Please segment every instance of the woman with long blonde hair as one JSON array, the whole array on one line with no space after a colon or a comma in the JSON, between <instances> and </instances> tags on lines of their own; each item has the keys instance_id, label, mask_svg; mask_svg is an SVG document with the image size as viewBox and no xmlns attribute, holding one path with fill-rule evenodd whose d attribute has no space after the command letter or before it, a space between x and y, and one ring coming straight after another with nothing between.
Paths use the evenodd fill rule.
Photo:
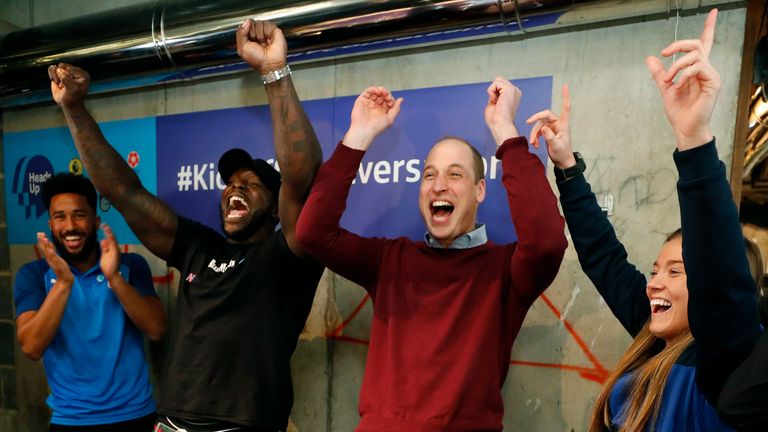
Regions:
<instances>
[{"instance_id":1,"label":"woman with long blonde hair","mask_svg":"<svg viewBox=\"0 0 768 432\"><path fill-rule=\"evenodd\" d=\"M682 229L671 234L663 244L648 278L627 261L627 253L597 202L584 176L585 164L578 153L572 151L569 126L570 100L567 86L563 90L563 109L559 116L548 110L535 114L527 122L536 122L529 141L537 145L539 136L544 136L550 158L553 162L563 210L581 266L619 321L635 339L607 380L596 401L589 427L590 432L611 431L732 431L722 422L697 383L697 350L688 323L688 282L705 274L713 274L738 284L752 283L738 220L725 177L724 165L719 161L709 123L720 86L719 76L709 63L708 56L712 46L717 10L709 13L700 38L675 42L664 49L661 55L683 54L666 71L657 57L648 57L647 65L661 92L667 117L678 140L674 158L680 176L678 190L681 206ZM708 249L685 247L693 237L719 231L728 241L715 241L711 236L703 240L712 245L717 243L718 253L713 255ZM726 263L711 258L724 255L735 257ZM734 313L757 314L756 310L746 309Z\"/></svg>"}]
</instances>

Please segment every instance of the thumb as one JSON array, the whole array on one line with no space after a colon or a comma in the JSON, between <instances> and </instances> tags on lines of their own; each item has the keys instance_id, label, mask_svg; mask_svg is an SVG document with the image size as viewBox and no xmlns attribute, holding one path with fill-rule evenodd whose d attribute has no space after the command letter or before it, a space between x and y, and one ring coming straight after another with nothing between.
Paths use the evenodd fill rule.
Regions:
<instances>
[{"instance_id":1,"label":"thumb","mask_svg":"<svg viewBox=\"0 0 768 432\"><path fill-rule=\"evenodd\" d=\"M650 56L646 58L646 65L649 71L659 90L663 94L671 85L671 83L664 80L665 72L663 65L660 59L654 56Z\"/></svg>"},{"instance_id":2,"label":"thumb","mask_svg":"<svg viewBox=\"0 0 768 432\"><path fill-rule=\"evenodd\" d=\"M249 41L248 36L252 24L252 20L248 17L238 28L236 32L236 44L239 50L245 43Z\"/></svg>"},{"instance_id":3,"label":"thumb","mask_svg":"<svg viewBox=\"0 0 768 432\"><path fill-rule=\"evenodd\" d=\"M394 120L398 115L400 111L404 98L400 97L395 101L395 102L393 107L389 110L388 114L390 118L394 121Z\"/></svg>"}]
</instances>

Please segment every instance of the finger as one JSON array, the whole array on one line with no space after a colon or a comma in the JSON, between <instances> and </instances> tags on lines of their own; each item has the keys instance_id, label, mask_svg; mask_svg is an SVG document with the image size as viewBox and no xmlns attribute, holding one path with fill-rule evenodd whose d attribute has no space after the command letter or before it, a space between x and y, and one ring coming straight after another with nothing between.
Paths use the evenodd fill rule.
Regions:
<instances>
[{"instance_id":1,"label":"finger","mask_svg":"<svg viewBox=\"0 0 768 432\"><path fill-rule=\"evenodd\" d=\"M48 67L48 75L50 80L57 84L59 83L59 79L57 74L56 71L57 66L53 65L52 65Z\"/></svg>"},{"instance_id":2,"label":"finger","mask_svg":"<svg viewBox=\"0 0 768 432\"><path fill-rule=\"evenodd\" d=\"M256 21L253 26L254 30L252 33L255 41L262 45L267 45L266 39L264 21Z\"/></svg>"},{"instance_id":3,"label":"finger","mask_svg":"<svg viewBox=\"0 0 768 432\"><path fill-rule=\"evenodd\" d=\"M388 113L389 117L392 121L399 115L404 98L401 97L396 99L393 106L389 111Z\"/></svg>"},{"instance_id":4,"label":"finger","mask_svg":"<svg viewBox=\"0 0 768 432\"><path fill-rule=\"evenodd\" d=\"M666 57L669 57L676 53L681 52L688 52L699 51L703 52L703 48L702 43L699 39L688 39L674 42L669 45L662 50L661 54Z\"/></svg>"},{"instance_id":5,"label":"finger","mask_svg":"<svg viewBox=\"0 0 768 432\"><path fill-rule=\"evenodd\" d=\"M702 68L700 64L696 64L692 66L687 68L679 74L677 83L672 87L676 90L680 89L687 85L690 80L700 75Z\"/></svg>"},{"instance_id":6,"label":"finger","mask_svg":"<svg viewBox=\"0 0 768 432\"><path fill-rule=\"evenodd\" d=\"M537 113L531 116L526 122L530 124L537 121L552 122L557 121L558 117L550 110L545 110Z\"/></svg>"},{"instance_id":7,"label":"finger","mask_svg":"<svg viewBox=\"0 0 768 432\"><path fill-rule=\"evenodd\" d=\"M659 90L662 94L673 84L664 80L664 78L666 73L660 59L654 56L650 56L646 58L646 64L649 71Z\"/></svg>"},{"instance_id":8,"label":"finger","mask_svg":"<svg viewBox=\"0 0 768 432\"><path fill-rule=\"evenodd\" d=\"M565 124L569 122L571 107L570 94L568 85L564 83L562 90L562 109L560 117Z\"/></svg>"},{"instance_id":9,"label":"finger","mask_svg":"<svg viewBox=\"0 0 768 432\"><path fill-rule=\"evenodd\" d=\"M252 24L252 20L248 17L240 26L236 32L236 43L239 54L241 48L245 43L249 41L248 36L251 29Z\"/></svg>"},{"instance_id":10,"label":"finger","mask_svg":"<svg viewBox=\"0 0 768 432\"><path fill-rule=\"evenodd\" d=\"M676 75L683 70L690 67L698 62L702 61L701 52L697 51L693 51L686 54L675 61L669 68L664 76L664 81L668 82L673 81Z\"/></svg>"},{"instance_id":11,"label":"finger","mask_svg":"<svg viewBox=\"0 0 768 432\"><path fill-rule=\"evenodd\" d=\"M101 228L104 234L104 237L113 241L115 237L113 232L110 226L106 223L101 223Z\"/></svg>"},{"instance_id":12,"label":"finger","mask_svg":"<svg viewBox=\"0 0 768 432\"><path fill-rule=\"evenodd\" d=\"M44 253L45 246L45 242L46 238L44 233L42 232L38 232L37 235L37 245L40 253Z\"/></svg>"},{"instance_id":13,"label":"finger","mask_svg":"<svg viewBox=\"0 0 768 432\"><path fill-rule=\"evenodd\" d=\"M555 138L555 134L552 130L552 129L544 125L541 129L541 135L544 137L548 144L553 142L554 138Z\"/></svg>"},{"instance_id":14,"label":"finger","mask_svg":"<svg viewBox=\"0 0 768 432\"><path fill-rule=\"evenodd\" d=\"M540 134L541 128L543 127L543 123L541 121L537 121L533 128L532 129L530 134L529 143L533 144L535 148L538 148L539 143L538 138Z\"/></svg>"},{"instance_id":15,"label":"finger","mask_svg":"<svg viewBox=\"0 0 768 432\"><path fill-rule=\"evenodd\" d=\"M491 104L496 104L498 100L499 92L498 84L497 83L495 79L489 86L486 91L489 97L488 103Z\"/></svg>"},{"instance_id":16,"label":"finger","mask_svg":"<svg viewBox=\"0 0 768 432\"><path fill-rule=\"evenodd\" d=\"M714 42L714 33L716 25L717 15L718 11L715 7L709 13L705 22L703 30L701 34L700 38L704 53L705 57L708 57Z\"/></svg>"},{"instance_id":17,"label":"finger","mask_svg":"<svg viewBox=\"0 0 768 432\"><path fill-rule=\"evenodd\" d=\"M277 27L273 22L269 21L263 21L264 40L266 44L270 44L274 40Z\"/></svg>"}]
</instances>

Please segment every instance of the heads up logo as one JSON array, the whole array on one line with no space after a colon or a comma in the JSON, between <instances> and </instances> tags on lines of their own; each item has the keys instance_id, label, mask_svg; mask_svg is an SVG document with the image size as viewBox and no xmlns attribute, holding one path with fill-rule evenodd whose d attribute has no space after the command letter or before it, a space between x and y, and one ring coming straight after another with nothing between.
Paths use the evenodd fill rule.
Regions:
<instances>
[{"instance_id":1,"label":"heads up logo","mask_svg":"<svg viewBox=\"0 0 768 432\"><path fill-rule=\"evenodd\" d=\"M16 166L13 180L12 193L17 195L18 205L24 207L25 219L30 219L34 213L35 219L47 212L41 194L42 185L48 179L53 176L53 168L51 162L45 157L41 155L36 155L29 157L24 157L19 160Z\"/></svg>"}]
</instances>

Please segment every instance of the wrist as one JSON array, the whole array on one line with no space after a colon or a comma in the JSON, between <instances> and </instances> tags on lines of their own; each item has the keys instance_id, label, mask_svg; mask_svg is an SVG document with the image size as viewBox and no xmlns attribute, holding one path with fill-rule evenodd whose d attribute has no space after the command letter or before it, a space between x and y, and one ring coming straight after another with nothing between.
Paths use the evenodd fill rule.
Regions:
<instances>
[{"instance_id":1,"label":"wrist","mask_svg":"<svg viewBox=\"0 0 768 432\"><path fill-rule=\"evenodd\" d=\"M342 139L342 143L346 146L353 149L367 151L368 148L373 141L375 137L368 132L364 130L354 129L349 129Z\"/></svg>"},{"instance_id":2,"label":"wrist","mask_svg":"<svg viewBox=\"0 0 768 432\"><path fill-rule=\"evenodd\" d=\"M568 169L576 166L577 165L577 161L572 152L567 156L567 157L561 160L557 161L553 161L556 167L562 170Z\"/></svg>"},{"instance_id":3,"label":"wrist","mask_svg":"<svg viewBox=\"0 0 768 432\"><path fill-rule=\"evenodd\" d=\"M78 100L73 102L65 103L59 103L60 106L64 114L67 115L80 113L87 110L86 109L84 100Z\"/></svg>"},{"instance_id":4,"label":"wrist","mask_svg":"<svg viewBox=\"0 0 768 432\"><path fill-rule=\"evenodd\" d=\"M62 277L57 276L55 285L59 287L60 289L69 290L72 286L74 282L74 276L70 274L71 275L61 276Z\"/></svg>"},{"instance_id":5,"label":"wrist","mask_svg":"<svg viewBox=\"0 0 768 432\"><path fill-rule=\"evenodd\" d=\"M568 166L568 163L564 162L563 164L555 163L554 171L555 177L557 182L564 182L585 172L586 168L586 164L581 156L578 152L573 152L569 159L573 159L574 163Z\"/></svg>"},{"instance_id":6,"label":"wrist","mask_svg":"<svg viewBox=\"0 0 768 432\"><path fill-rule=\"evenodd\" d=\"M495 141L496 139L497 147L504 143L507 139L514 138L520 136L519 132L514 125L500 125L495 127L492 131Z\"/></svg>"},{"instance_id":7,"label":"wrist","mask_svg":"<svg viewBox=\"0 0 768 432\"><path fill-rule=\"evenodd\" d=\"M683 151L702 146L712 141L714 137L709 128L707 128L690 135L680 133L676 133L676 144L679 151Z\"/></svg>"},{"instance_id":8,"label":"wrist","mask_svg":"<svg viewBox=\"0 0 768 432\"><path fill-rule=\"evenodd\" d=\"M113 275L106 277L108 284L109 287L112 288L117 285L121 283L124 279L119 271L113 274Z\"/></svg>"},{"instance_id":9,"label":"wrist","mask_svg":"<svg viewBox=\"0 0 768 432\"><path fill-rule=\"evenodd\" d=\"M291 70L288 64L281 65L270 65L269 67L261 69L261 79L263 84L266 85L274 83L279 81L291 75Z\"/></svg>"}]
</instances>

